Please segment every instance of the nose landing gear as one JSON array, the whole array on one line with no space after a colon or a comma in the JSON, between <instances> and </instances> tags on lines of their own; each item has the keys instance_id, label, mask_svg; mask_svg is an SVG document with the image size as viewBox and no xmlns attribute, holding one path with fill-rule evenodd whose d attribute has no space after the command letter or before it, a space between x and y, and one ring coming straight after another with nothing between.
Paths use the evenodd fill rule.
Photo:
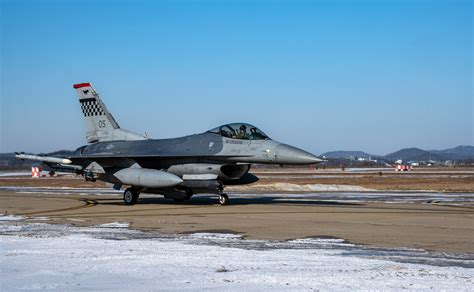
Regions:
<instances>
[{"instance_id":1,"label":"nose landing gear","mask_svg":"<svg viewBox=\"0 0 474 292\"><path fill-rule=\"evenodd\" d=\"M229 198L227 194L223 193L219 195L219 202L221 206L224 206L229 204Z\"/></svg>"}]
</instances>

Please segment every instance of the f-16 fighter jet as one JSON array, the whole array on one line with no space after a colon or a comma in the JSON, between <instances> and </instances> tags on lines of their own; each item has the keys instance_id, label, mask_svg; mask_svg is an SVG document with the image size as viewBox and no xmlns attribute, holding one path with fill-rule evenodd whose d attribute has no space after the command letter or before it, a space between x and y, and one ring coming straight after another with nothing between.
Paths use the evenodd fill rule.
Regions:
<instances>
[{"instance_id":1,"label":"f-16 fighter jet","mask_svg":"<svg viewBox=\"0 0 474 292\"><path fill-rule=\"evenodd\" d=\"M69 157L56 157L32 155L17 153L16 157L20 159L29 159L41 162L47 168L58 171L68 171L83 175L87 181L101 180L108 183L116 189L125 188L123 199L126 205L136 204L140 193L150 193L159 194L179 202L187 200L197 193L216 194L219 198L219 203L226 206L230 201L224 190L225 186L255 183L259 179L249 172L252 163L288 165L302 165L320 163L322 160L311 154L295 147L272 140L261 129L246 123L233 123L220 126L200 134L170 139L152 139L120 128L118 124L89 82L72 85L77 93L86 126L86 140L88 144L80 147Z\"/></svg>"}]
</instances>

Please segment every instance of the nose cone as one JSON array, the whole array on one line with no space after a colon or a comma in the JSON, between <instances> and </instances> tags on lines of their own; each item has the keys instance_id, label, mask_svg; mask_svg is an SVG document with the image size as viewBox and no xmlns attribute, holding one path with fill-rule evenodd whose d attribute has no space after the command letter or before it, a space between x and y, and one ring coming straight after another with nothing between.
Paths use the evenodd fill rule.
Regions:
<instances>
[{"instance_id":1,"label":"nose cone","mask_svg":"<svg viewBox=\"0 0 474 292\"><path fill-rule=\"evenodd\" d=\"M323 161L311 153L310 153L289 145L283 144L279 144L275 149L275 162L282 164L296 165L313 164L318 163Z\"/></svg>"}]
</instances>

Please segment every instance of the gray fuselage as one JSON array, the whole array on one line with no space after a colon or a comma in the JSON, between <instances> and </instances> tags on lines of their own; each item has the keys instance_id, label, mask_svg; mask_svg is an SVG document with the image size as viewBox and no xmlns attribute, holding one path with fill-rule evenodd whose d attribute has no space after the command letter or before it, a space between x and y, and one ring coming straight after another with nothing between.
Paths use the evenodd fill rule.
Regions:
<instances>
[{"instance_id":1,"label":"gray fuselage","mask_svg":"<svg viewBox=\"0 0 474 292\"><path fill-rule=\"evenodd\" d=\"M208 162L223 163L252 163L292 165L317 163L322 161L313 155L300 149L270 139L252 140L247 140L227 138L215 133L206 132L204 133L170 139L152 139L132 141L121 141L99 142L78 148L72 157L73 163L81 161L86 157L96 161L101 161L101 165L105 167L113 167L119 159L129 158L135 160L142 168L167 169L174 164Z\"/></svg>"}]
</instances>

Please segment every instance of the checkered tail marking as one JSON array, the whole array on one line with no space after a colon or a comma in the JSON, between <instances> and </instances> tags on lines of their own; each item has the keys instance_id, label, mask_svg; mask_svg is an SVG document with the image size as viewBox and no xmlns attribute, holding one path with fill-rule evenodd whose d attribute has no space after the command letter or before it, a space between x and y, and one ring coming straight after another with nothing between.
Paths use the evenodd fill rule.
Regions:
<instances>
[{"instance_id":1,"label":"checkered tail marking","mask_svg":"<svg viewBox=\"0 0 474 292\"><path fill-rule=\"evenodd\" d=\"M87 99L81 99L80 102L82 111L85 117L92 116L97 116L104 115L104 112L102 108L98 102L95 98L91 98Z\"/></svg>"}]
</instances>

